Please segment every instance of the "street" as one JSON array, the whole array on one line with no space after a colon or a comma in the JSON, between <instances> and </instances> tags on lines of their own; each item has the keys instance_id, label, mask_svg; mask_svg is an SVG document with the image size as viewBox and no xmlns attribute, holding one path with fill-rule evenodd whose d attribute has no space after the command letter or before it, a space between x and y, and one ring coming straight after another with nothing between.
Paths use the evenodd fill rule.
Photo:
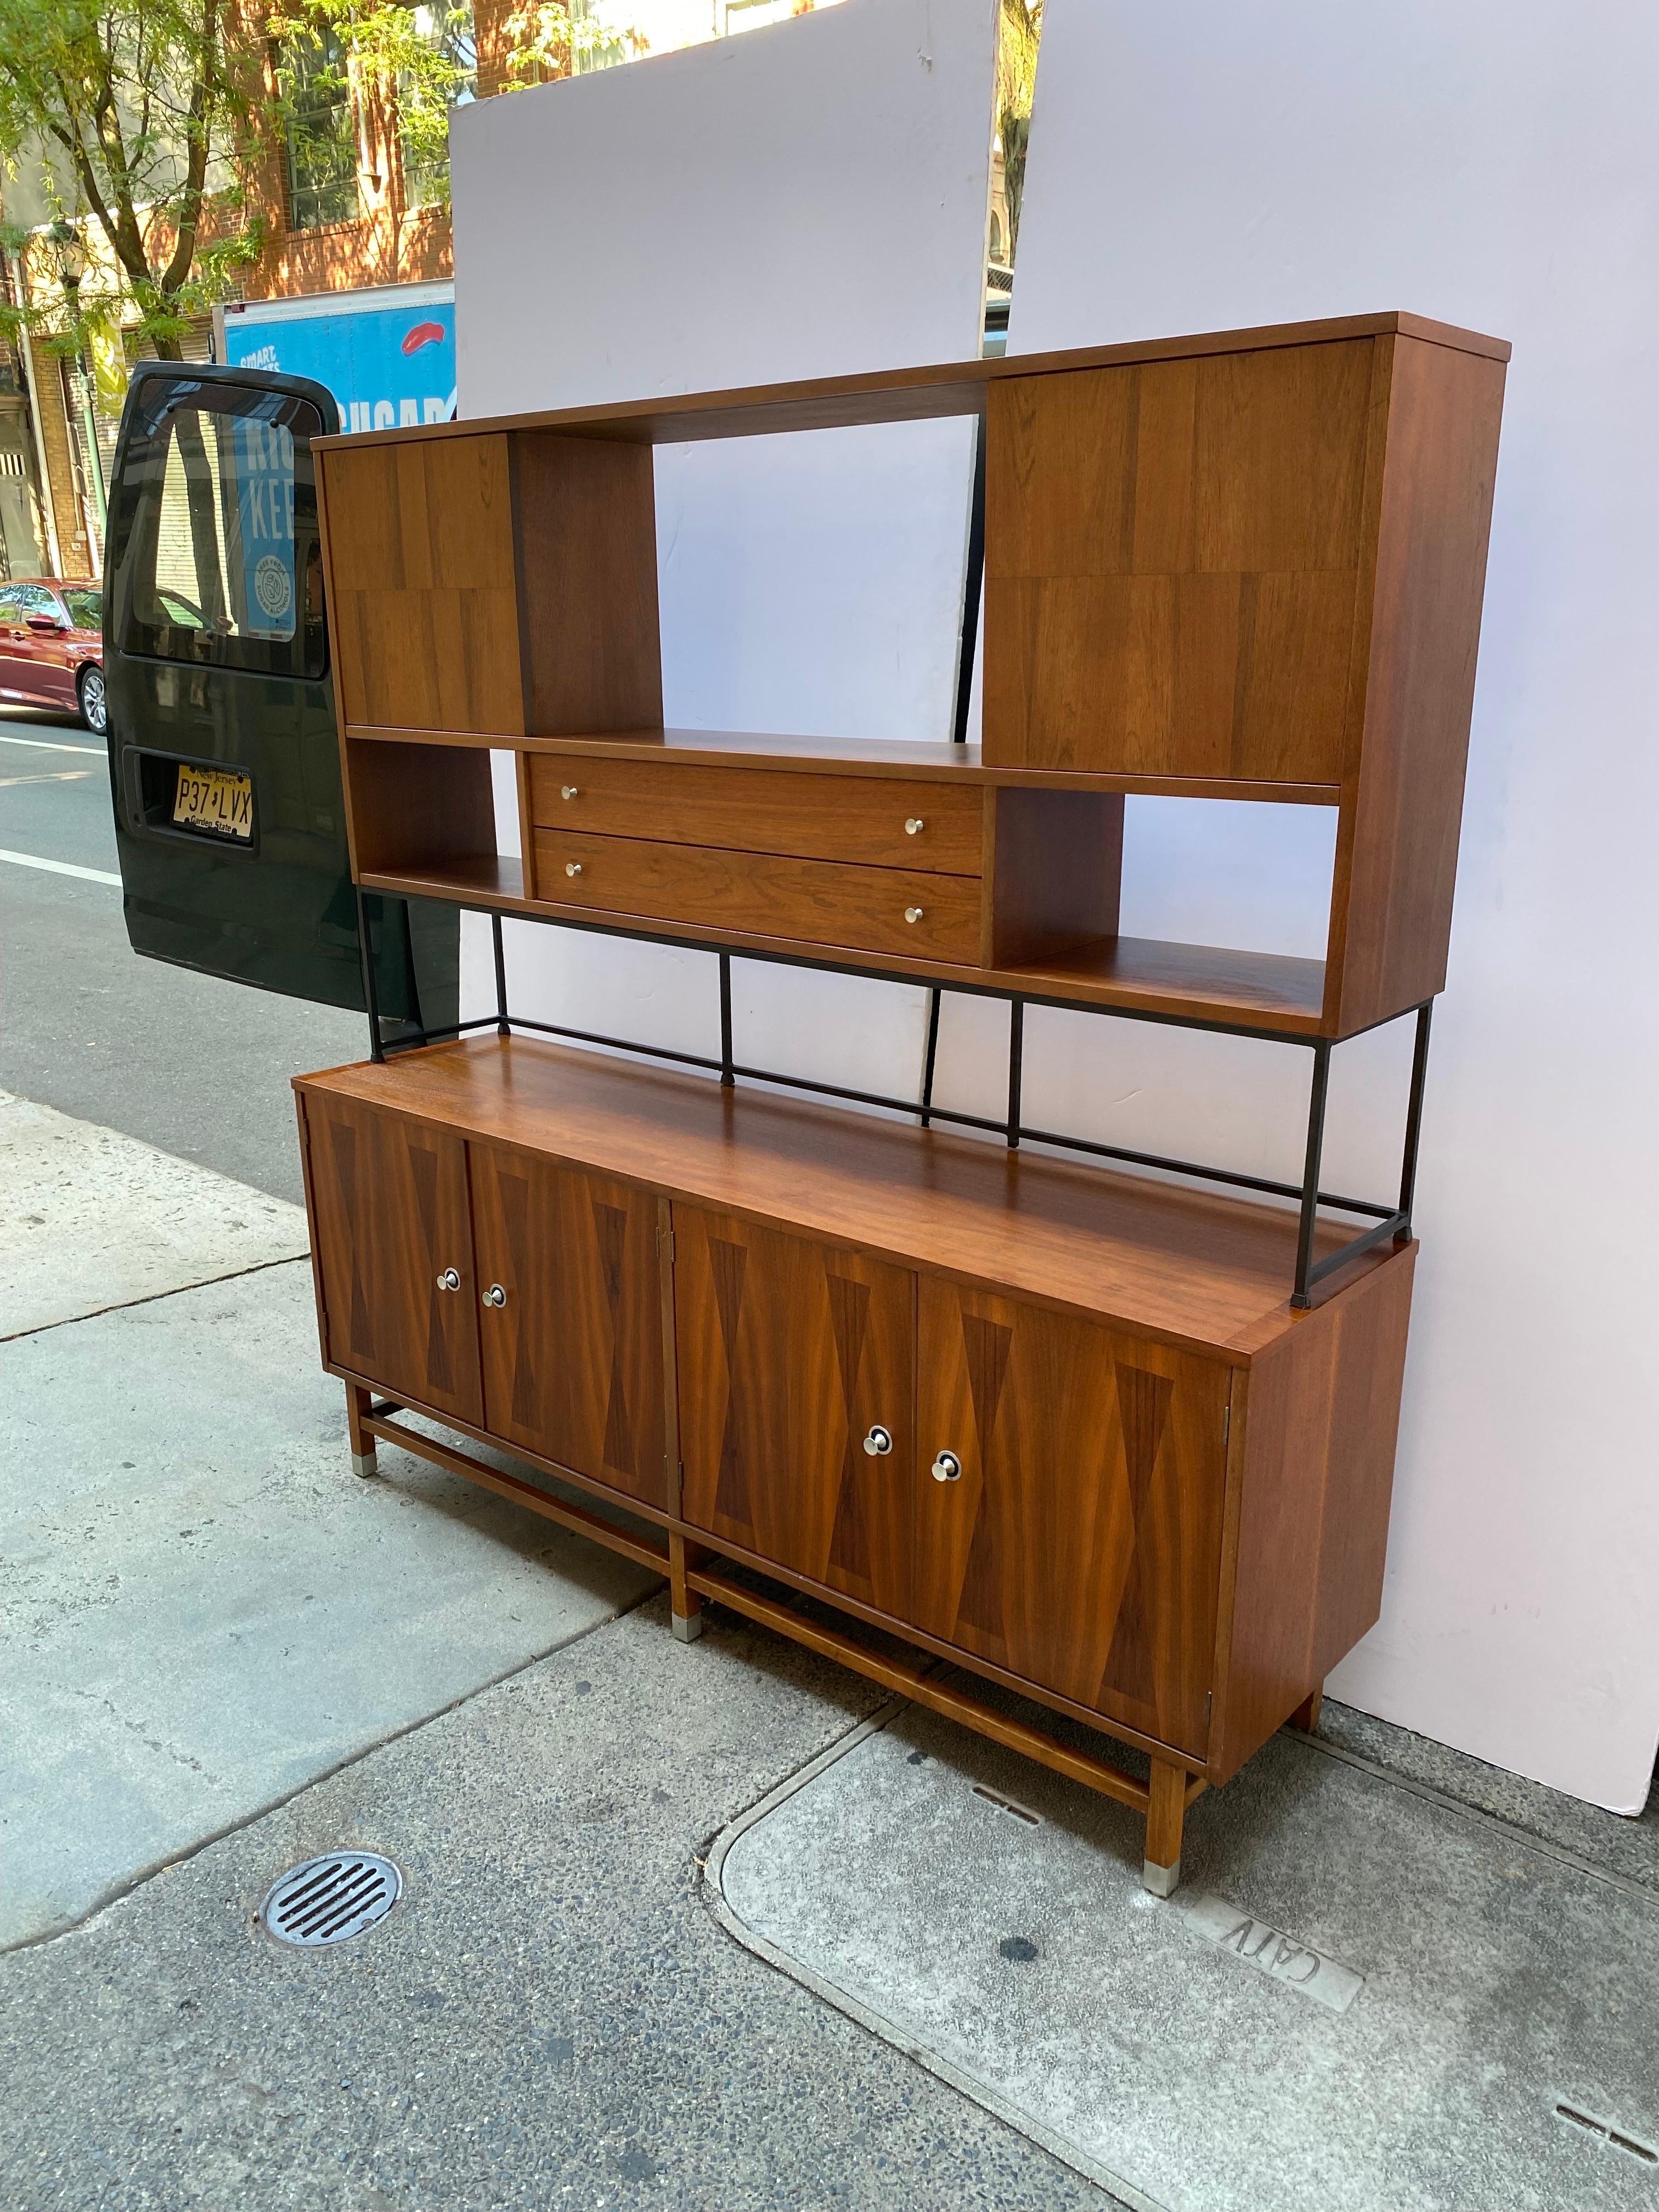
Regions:
<instances>
[{"instance_id":1,"label":"street","mask_svg":"<svg viewBox=\"0 0 1659 2212\"><path fill-rule=\"evenodd\" d=\"M48 718L0 708L0 1088L147 1141L297 1205L303 1198L289 1077L362 1056L367 1037L362 1016L297 1002L134 956L124 930L104 744L69 716Z\"/></svg>"}]
</instances>

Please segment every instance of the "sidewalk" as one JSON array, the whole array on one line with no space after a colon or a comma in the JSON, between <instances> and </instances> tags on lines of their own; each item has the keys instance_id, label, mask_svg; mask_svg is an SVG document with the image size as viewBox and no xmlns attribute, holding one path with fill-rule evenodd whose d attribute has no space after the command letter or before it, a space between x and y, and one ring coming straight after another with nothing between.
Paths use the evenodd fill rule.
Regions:
<instances>
[{"instance_id":1,"label":"sidewalk","mask_svg":"<svg viewBox=\"0 0 1659 2212\"><path fill-rule=\"evenodd\" d=\"M1334 1707L1322 1749L1285 1736L1191 1815L1191 1881L1168 1906L1139 1890L1135 1824L1125 1811L922 1714L884 1711L869 1685L715 1609L698 1644L678 1644L653 1579L389 1448L373 1482L350 1474L337 1385L319 1373L306 1263L204 1249L193 1242L171 1264L192 1284L19 1336L4 1349L9 1484L0 1507L0 2202L6 2209L508 2212L655 2204L681 2212L1111 2206L1194 2212L1650 2212L1659 2189L1659 1824L1619 1821ZM284 1950L255 1923L264 1891L296 1861L339 1845L388 1854L406 1885L389 1917L337 1949ZM71 1123L48 1134L136 1194L205 1173ZM186 1221L246 1220L240 1187L214 1176L185 1189ZM1313 2002L1300 1984L1316 1953L1349 1973L1347 2010ZM1203 1893L1252 1921L1251 1944L1200 1924ZM295 1224L279 1212L262 1229L279 1248Z\"/></svg>"}]
</instances>

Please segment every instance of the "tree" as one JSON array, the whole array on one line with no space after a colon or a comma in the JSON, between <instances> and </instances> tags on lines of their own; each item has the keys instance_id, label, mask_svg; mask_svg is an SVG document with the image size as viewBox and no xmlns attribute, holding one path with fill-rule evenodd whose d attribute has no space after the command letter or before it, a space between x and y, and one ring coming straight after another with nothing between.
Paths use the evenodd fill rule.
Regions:
<instances>
[{"instance_id":1,"label":"tree","mask_svg":"<svg viewBox=\"0 0 1659 2212\"><path fill-rule=\"evenodd\" d=\"M1008 259L1012 263L1017 244L1042 15L1042 0L1001 0L1000 33L999 43L997 88L998 131L1004 160L1004 187L1009 220Z\"/></svg>"},{"instance_id":2,"label":"tree","mask_svg":"<svg viewBox=\"0 0 1659 2212\"><path fill-rule=\"evenodd\" d=\"M235 270L258 258L258 235L242 218L240 173L259 105L259 88L227 35L226 11L234 0L0 0L0 161L14 177L26 163L39 163L60 216L85 218L94 244L108 249L89 257L88 279L69 291L70 341L79 352L88 325L116 321L124 294L136 305L141 349L176 359L185 325L231 289Z\"/></svg>"}]
</instances>

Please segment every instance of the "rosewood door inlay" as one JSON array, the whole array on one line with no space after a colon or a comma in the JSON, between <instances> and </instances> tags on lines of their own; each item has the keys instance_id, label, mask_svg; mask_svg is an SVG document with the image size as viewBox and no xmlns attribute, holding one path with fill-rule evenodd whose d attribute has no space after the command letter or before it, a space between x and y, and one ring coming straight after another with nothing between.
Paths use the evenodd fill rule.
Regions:
<instances>
[{"instance_id":1,"label":"rosewood door inlay","mask_svg":"<svg viewBox=\"0 0 1659 2212\"><path fill-rule=\"evenodd\" d=\"M469 1148L487 1425L492 1432L661 1508L667 1504L659 1268L655 1202L635 1188L541 1158L474 1142Z\"/></svg>"},{"instance_id":2,"label":"rosewood door inlay","mask_svg":"<svg viewBox=\"0 0 1659 2212\"><path fill-rule=\"evenodd\" d=\"M675 1304L685 1520L835 1589L902 1616L908 1611L915 1277L908 1271L729 1217L675 1205ZM890 1446L884 1453L864 1449L872 1428L884 1431Z\"/></svg>"},{"instance_id":3,"label":"rosewood door inlay","mask_svg":"<svg viewBox=\"0 0 1659 2212\"><path fill-rule=\"evenodd\" d=\"M1218 1364L1043 1309L923 1276L919 1294L915 1624L1031 1681L1200 1756L1205 1745L1219 1557L1227 1370ZM941 1481L930 1473L941 1452L953 1455L961 1474Z\"/></svg>"},{"instance_id":4,"label":"rosewood door inlay","mask_svg":"<svg viewBox=\"0 0 1659 2212\"><path fill-rule=\"evenodd\" d=\"M465 1145L458 1137L337 1097L313 1092L305 1102L318 1255L331 1359L392 1392L476 1425L482 1417L477 1295L473 1284Z\"/></svg>"}]
</instances>

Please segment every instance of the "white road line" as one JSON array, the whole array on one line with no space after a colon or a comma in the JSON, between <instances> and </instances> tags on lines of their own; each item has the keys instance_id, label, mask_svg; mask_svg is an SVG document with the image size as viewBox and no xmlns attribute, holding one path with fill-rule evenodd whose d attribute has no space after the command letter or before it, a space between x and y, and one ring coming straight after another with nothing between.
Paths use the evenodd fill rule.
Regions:
<instances>
[{"instance_id":1,"label":"white road line","mask_svg":"<svg viewBox=\"0 0 1659 2212\"><path fill-rule=\"evenodd\" d=\"M9 736L0 736L0 743L41 750L48 750L94 755L106 758L106 749L101 746L96 747L58 742L35 740Z\"/></svg>"},{"instance_id":2,"label":"white road line","mask_svg":"<svg viewBox=\"0 0 1659 2212\"><path fill-rule=\"evenodd\" d=\"M6 850L0 850L0 862L8 862L81 879L120 887L123 879L118 874Z\"/></svg>"}]
</instances>

